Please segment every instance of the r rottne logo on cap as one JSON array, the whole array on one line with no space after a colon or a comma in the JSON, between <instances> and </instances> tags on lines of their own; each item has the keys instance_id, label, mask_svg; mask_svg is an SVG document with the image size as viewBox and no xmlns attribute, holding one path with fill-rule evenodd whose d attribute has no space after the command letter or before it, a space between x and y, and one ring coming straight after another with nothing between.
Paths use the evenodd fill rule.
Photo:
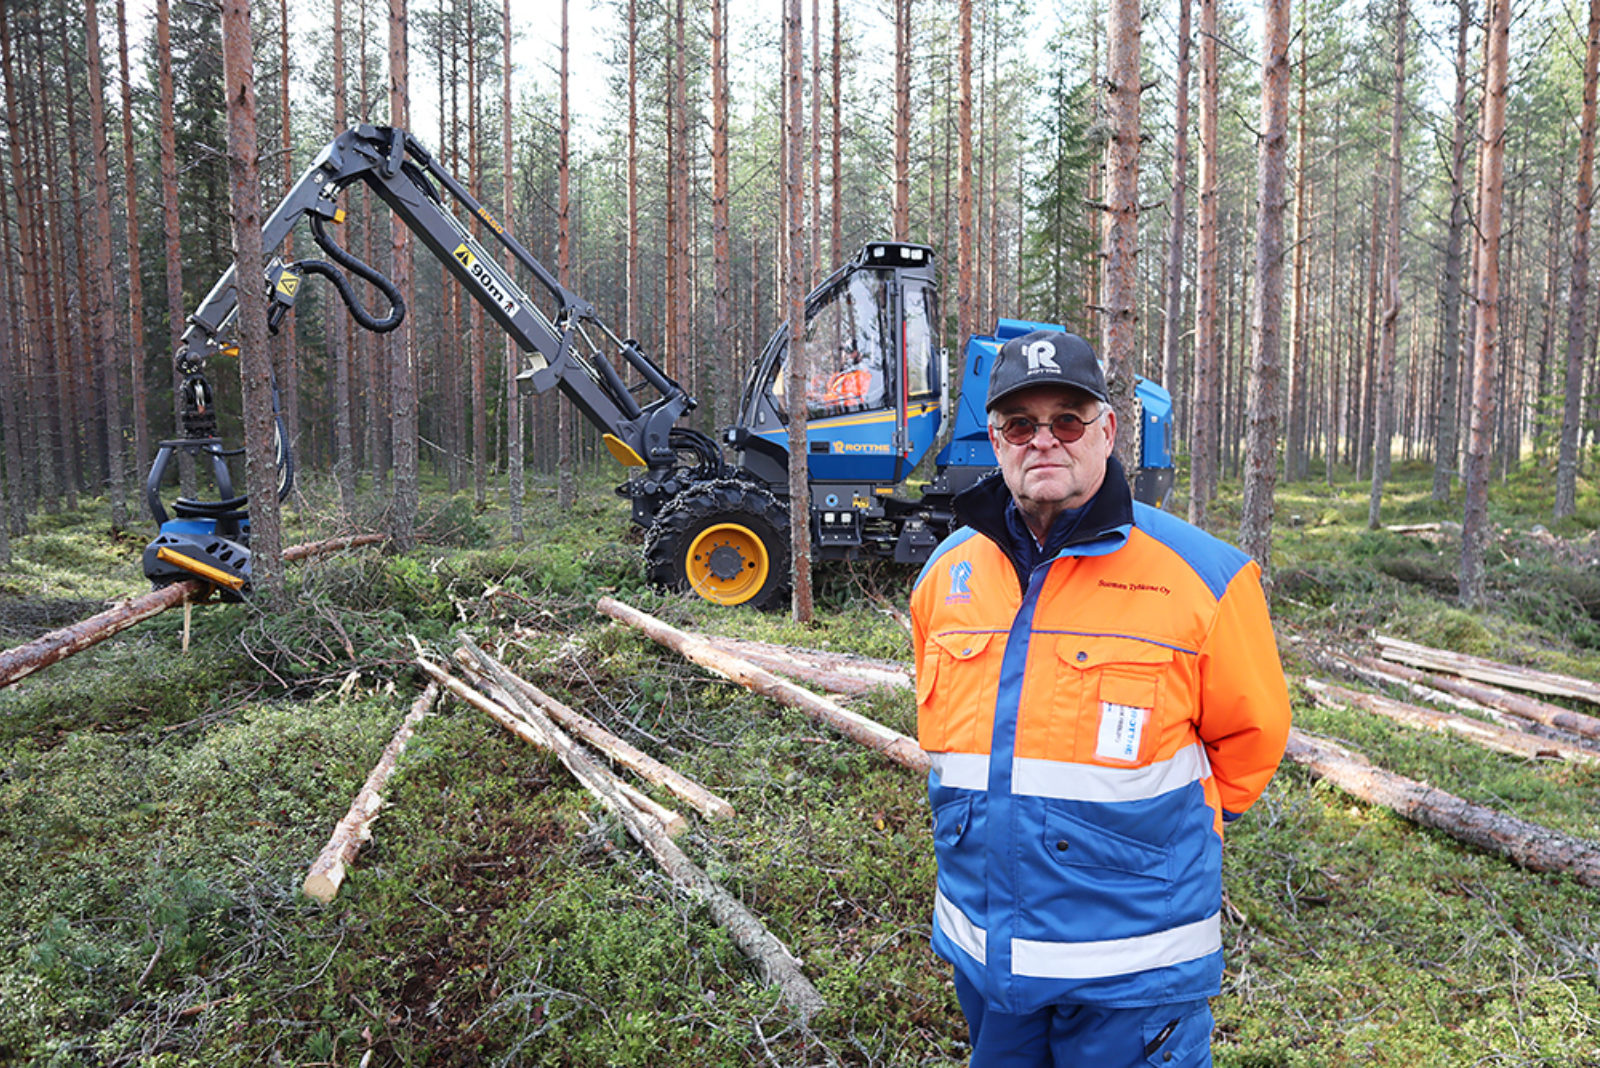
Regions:
<instances>
[{"instance_id":1,"label":"r rottne logo on cap","mask_svg":"<svg viewBox=\"0 0 1600 1068\"><path fill-rule=\"evenodd\" d=\"M1056 350L1051 340L1041 339L1029 343L1024 350L1027 360L1027 372L1031 374L1047 371L1059 373L1061 369L1055 358Z\"/></svg>"}]
</instances>

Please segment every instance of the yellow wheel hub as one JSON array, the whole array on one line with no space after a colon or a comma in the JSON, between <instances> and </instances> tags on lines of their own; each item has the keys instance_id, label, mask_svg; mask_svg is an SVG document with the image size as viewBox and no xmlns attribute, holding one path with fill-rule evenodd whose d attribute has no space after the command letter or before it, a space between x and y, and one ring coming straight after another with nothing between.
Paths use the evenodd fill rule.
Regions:
<instances>
[{"instance_id":1,"label":"yellow wheel hub","mask_svg":"<svg viewBox=\"0 0 1600 1068\"><path fill-rule=\"evenodd\" d=\"M690 587L700 596L720 605L740 605L753 598L766 584L770 568L769 554L760 537L743 524L724 523L711 526L694 537L687 548L684 568Z\"/></svg>"}]
</instances>

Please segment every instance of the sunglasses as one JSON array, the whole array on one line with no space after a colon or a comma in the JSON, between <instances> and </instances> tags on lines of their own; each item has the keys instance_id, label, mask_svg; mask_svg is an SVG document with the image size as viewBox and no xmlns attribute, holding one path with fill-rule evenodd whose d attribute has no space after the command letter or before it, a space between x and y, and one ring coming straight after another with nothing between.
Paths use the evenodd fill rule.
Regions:
<instances>
[{"instance_id":1,"label":"sunglasses","mask_svg":"<svg viewBox=\"0 0 1600 1068\"><path fill-rule=\"evenodd\" d=\"M1058 441L1068 444L1078 441L1083 435L1087 426L1099 420L1104 413L1103 410L1092 419L1084 420L1072 413L1059 414L1048 422L1036 422L1023 416L1013 416L998 427L999 433L1009 443L1016 446L1024 446L1034 442L1039 429L1047 427Z\"/></svg>"}]
</instances>

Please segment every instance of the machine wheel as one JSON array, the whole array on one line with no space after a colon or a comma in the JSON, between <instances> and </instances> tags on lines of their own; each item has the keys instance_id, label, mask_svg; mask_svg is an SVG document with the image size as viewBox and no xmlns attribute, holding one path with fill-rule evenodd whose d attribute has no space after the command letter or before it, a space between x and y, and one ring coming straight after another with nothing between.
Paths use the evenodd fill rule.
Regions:
<instances>
[{"instance_id":1,"label":"machine wheel","mask_svg":"<svg viewBox=\"0 0 1600 1068\"><path fill-rule=\"evenodd\" d=\"M788 592L790 565L788 512L769 491L747 482L725 479L693 484L661 511L646 537L645 551L650 582L667 588L690 591L713 603L729 606L747 604L759 608L778 607Z\"/></svg>"}]
</instances>

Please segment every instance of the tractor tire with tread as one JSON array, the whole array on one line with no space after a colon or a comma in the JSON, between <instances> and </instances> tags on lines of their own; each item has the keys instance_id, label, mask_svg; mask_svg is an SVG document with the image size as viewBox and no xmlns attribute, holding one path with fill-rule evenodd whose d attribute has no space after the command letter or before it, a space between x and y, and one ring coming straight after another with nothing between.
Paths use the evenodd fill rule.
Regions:
<instances>
[{"instance_id":1,"label":"tractor tire with tread","mask_svg":"<svg viewBox=\"0 0 1600 1068\"><path fill-rule=\"evenodd\" d=\"M788 509L766 488L739 479L719 479L692 484L661 511L647 534L644 549L649 581L661 587L692 592L716 604L779 608L786 601L791 582Z\"/></svg>"}]
</instances>

